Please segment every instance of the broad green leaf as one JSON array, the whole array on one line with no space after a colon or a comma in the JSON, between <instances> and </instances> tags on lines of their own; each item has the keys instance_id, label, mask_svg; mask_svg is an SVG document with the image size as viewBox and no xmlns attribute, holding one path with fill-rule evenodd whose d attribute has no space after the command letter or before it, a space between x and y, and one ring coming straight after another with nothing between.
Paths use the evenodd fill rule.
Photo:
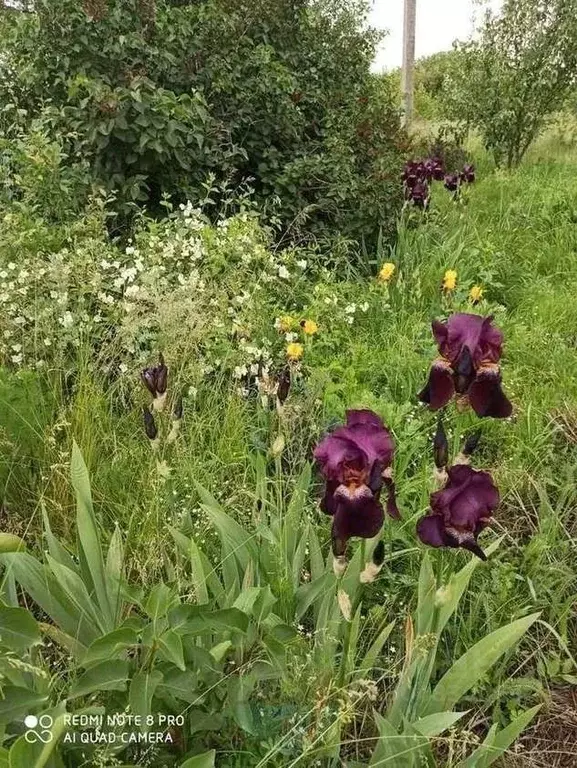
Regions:
<instances>
[{"instance_id":1,"label":"broad green leaf","mask_svg":"<svg viewBox=\"0 0 577 768\"><path fill-rule=\"evenodd\" d=\"M222 543L222 552L220 565L223 579L225 596L223 602L224 607L230 607L240 592L240 585L243 577L249 567L247 561L247 566L243 568L239 563L231 547L225 542Z\"/></svg>"},{"instance_id":2,"label":"broad green leaf","mask_svg":"<svg viewBox=\"0 0 577 768\"><path fill-rule=\"evenodd\" d=\"M26 549L26 543L19 537L14 534L2 532L0 532L0 554L5 554L10 553L21 552Z\"/></svg>"},{"instance_id":3,"label":"broad green leaf","mask_svg":"<svg viewBox=\"0 0 577 768\"><path fill-rule=\"evenodd\" d=\"M376 666L377 659L396 622L392 621L381 629L378 633L376 637L363 658L359 666L356 677L361 678L366 677L366 674Z\"/></svg>"},{"instance_id":4,"label":"broad green leaf","mask_svg":"<svg viewBox=\"0 0 577 768\"><path fill-rule=\"evenodd\" d=\"M233 607L242 611L248 615L253 616L258 623L262 622L267 617L277 600L272 593L270 585L264 587L250 587L244 590L234 602Z\"/></svg>"},{"instance_id":5,"label":"broad green leaf","mask_svg":"<svg viewBox=\"0 0 577 768\"><path fill-rule=\"evenodd\" d=\"M316 662L320 668L327 668L334 669L334 663L342 631L347 625L343 619L337 597L337 589L328 592L321 602L316 628L315 639L315 654ZM338 586L333 576L334 588Z\"/></svg>"},{"instance_id":6,"label":"broad green leaf","mask_svg":"<svg viewBox=\"0 0 577 768\"><path fill-rule=\"evenodd\" d=\"M44 503L42 501L41 508L44 526L44 530L49 552L53 559L69 568L78 574L78 567L70 554L52 533L49 518L46 511Z\"/></svg>"},{"instance_id":7,"label":"broad green leaf","mask_svg":"<svg viewBox=\"0 0 577 768\"><path fill-rule=\"evenodd\" d=\"M296 618L298 622L306 613L310 606L315 603L326 594L328 590L333 590L334 586L334 577L332 573L327 571L322 574L319 578L306 584L302 584L297 590L296 595Z\"/></svg>"},{"instance_id":8,"label":"broad green leaf","mask_svg":"<svg viewBox=\"0 0 577 768\"><path fill-rule=\"evenodd\" d=\"M436 631L439 636L456 609L473 573L482 561L474 556L461 570L452 575L447 586L443 604L439 608L436 624ZM503 536L490 545L485 551L488 558L499 546L503 538Z\"/></svg>"},{"instance_id":9,"label":"broad green leaf","mask_svg":"<svg viewBox=\"0 0 577 768\"><path fill-rule=\"evenodd\" d=\"M209 598L207 586L207 580L198 548L195 541L192 537L187 537L175 529L171 527L170 530L176 541L179 536L183 538L185 543L183 548L188 549L187 553L189 558L191 569L192 582L195 592L196 602L199 604L205 604L209 602Z\"/></svg>"},{"instance_id":10,"label":"broad green leaf","mask_svg":"<svg viewBox=\"0 0 577 768\"><path fill-rule=\"evenodd\" d=\"M159 644L159 654L166 660L174 664L184 672L186 668L184 660L182 638L173 630L168 630L162 634L158 640Z\"/></svg>"},{"instance_id":11,"label":"broad green leaf","mask_svg":"<svg viewBox=\"0 0 577 768\"><path fill-rule=\"evenodd\" d=\"M440 712L420 718L411 724L416 731L428 738L432 738L438 736L444 731L451 727L460 719L467 714L467 711L461 712L450 712Z\"/></svg>"},{"instance_id":12,"label":"broad green leaf","mask_svg":"<svg viewBox=\"0 0 577 768\"><path fill-rule=\"evenodd\" d=\"M5 725L17 720L21 720L28 714L33 713L47 701L47 695L36 693L25 688L9 685L2 685L2 696L0 699L0 725Z\"/></svg>"},{"instance_id":13,"label":"broad green leaf","mask_svg":"<svg viewBox=\"0 0 577 768\"><path fill-rule=\"evenodd\" d=\"M64 631L71 636L76 637L86 644L100 634L86 624L80 627L80 617L76 608L70 601L59 585L52 573L33 557L26 553L2 555L1 560L13 574L16 580L22 587L52 620Z\"/></svg>"},{"instance_id":14,"label":"broad green leaf","mask_svg":"<svg viewBox=\"0 0 577 768\"><path fill-rule=\"evenodd\" d=\"M173 527L169 526L169 529L175 541L182 552L190 558L191 569L193 584L196 594L198 604L208 603L208 596L205 591L207 587L220 605L224 593L224 589L220 580L214 568L210 563L206 556L198 546L193 538L189 538Z\"/></svg>"},{"instance_id":15,"label":"broad green leaf","mask_svg":"<svg viewBox=\"0 0 577 768\"><path fill-rule=\"evenodd\" d=\"M102 552L93 507L88 470L76 441L73 441L71 463L71 480L76 494L77 510L77 528L81 552L88 569L90 576L105 623L104 631L114 629L114 617L107 590Z\"/></svg>"},{"instance_id":16,"label":"broad green leaf","mask_svg":"<svg viewBox=\"0 0 577 768\"><path fill-rule=\"evenodd\" d=\"M73 685L68 696L70 700L78 697L87 695L96 691L113 690L122 691L126 690L126 682L129 676L129 665L128 661L122 660L107 660L89 669L80 676Z\"/></svg>"},{"instance_id":17,"label":"broad green leaf","mask_svg":"<svg viewBox=\"0 0 577 768\"><path fill-rule=\"evenodd\" d=\"M224 658L232 646L232 642L230 640L226 640L219 643L210 649L210 653L217 663L221 663Z\"/></svg>"},{"instance_id":18,"label":"broad green leaf","mask_svg":"<svg viewBox=\"0 0 577 768\"><path fill-rule=\"evenodd\" d=\"M16 607L8 607L0 606L0 644L7 646L13 650L18 651L25 650L34 645L41 643L41 638L38 624L31 613L27 609Z\"/></svg>"},{"instance_id":19,"label":"broad green leaf","mask_svg":"<svg viewBox=\"0 0 577 768\"><path fill-rule=\"evenodd\" d=\"M161 582L153 587L144 605L144 609L146 613L152 620L155 625L157 624L159 619L166 616L171 608L178 604L178 596L175 591Z\"/></svg>"},{"instance_id":20,"label":"broad green leaf","mask_svg":"<svg viewBox=\"0 0 577 768\"><path fill-rule=\"evenodd\" d=\"M222 633L226 631L247 632L249 624L249 617L243 612L235 608L231 608L212 611L202 606L196 606L185 604L173 608L169 613L169 620L171 628L182 634Z\"/></svg>"},{"instance_id":21,"label":"broad green leaf","mask_svg":"<svg viewBox=\"0 0 577 768\"><path fill-rule=\"evenodd\" d=\"M493 762L502 757L506 751L520 735L530 723L541 708L542 705L538 705L521 714L516 718L507 726L499 731L493 731L477 749L467 758L459 763L455 768L488 768Z\"/></svg>"},{"instance_id":22,"label":"broad green leaf","mask_svg":"<svg viewBox=\"0 0 577 768\"><path fill-rule=\"evenodd\" d=\"M105 574L107 579L109 594L114 595L119 595L119 586L123 576L124 551L121 532L117 523L110 541L106 559L105 570ZM117 598L114 603L119 599Z\"/></svg>"},{"instance_id":23,"label":"broad green leaf","mask_svg":"<svg viewBox=\"0 0 577 768\"><path fill-rule=\"evenodd\" d=\"M202 702L203 694L198 694L198 673L188 669L184 673L173 666L169 671L165 672L163 680L158 686L157 691L160 697L165 691L180 701L183 701L191 705L198 705Z\"/></svg>"},{"instance_id":24,"label":"broad green leaf","mask_svg":"<svg viewBox=\"0 0 577 768\"><path fill-rule=\"evenodd\" d=\"M131 627L122 627L99 638L90 645L82 659L82 666L85 668L99 662L109 659L122 657L128 648L138 643L138 636L136 630Z\"/></svg>"},{"instance_id":25,"label":"broad green leaf","mask_svg":"<svg viewBox=\"0 0 577 768\"><path fill-rule=\"evenodd\" d=\"M249 561L258 562L257 549L253 537L247 532L231 517L226 513L210 493L200 484L196 483L196 487L201 498L202 506L220 535L222 542L234 555L244 572L248 566Z\"/></svg>"},{"instance_id":26,"label":"broad green leaf","mask_svg":"<svg viewBox=\"0 0 577 768\"><path fill-rule=\"evenodd\" d=\"M476 684L500 657L506 651L515 645L532 624L537 620L540 614L536 613L522 618L496 630L485 637L459 658L441 679L432 693L426 708L426 714L431 714L452 709L462 696Z\"/></svg>"},{"instance_id":27,"label":"broad green leaf","mask_svg":"<svg viewBox=\"0 0 577 768\"><path fill-rule=\"evenodd\" d=\"M379 733L379 740L369 763L370 767L383 766L390 768L412 768L415 764L414 758L420 747L420 742L415 743L415 739L409 736L399 735L396 729L384 718L378 712L374 712L375 720Z\"/></svg>"},{"instance_id":28,"label":"broad green leaf","mask_svg":"<svg viewBox=\"0 0 577 768\"><path fill-rule=\"evenodd\" d=\"M15 577L12 571L7 571L2 579L0 579L0 602L6 606L19 607L19 602Z\"/></svg>"},{"instance_id":29,"label":"broad green leaf","mask_svg":"<svg viewBox=\"0 0 577 768\"><path fill-rule=\"evenodd\" d=\"M162 681L163 677L161 672L156 669L151 671L140 671L132 678L129 688L129 701L131 712L136 715L139 715L142 719L143 726L141 730L147 730L145 724L146 718L151 712L151 703L156 689Z\"/></svg>"},{"instance_id":30,"label":"broad green leaf","mask_svg":"<svg viewBox=\"0 0 577 768\"><path fill-rule=\"evenodd\" d=\"M307 524L307 525L303 527L300 539L296 548L292 562L292 578L293 590L297 589L301 580L301 574L304 564L306 556L306 551L309 540L309 529L311 526Z\"/></svg>"},{"instance_id":31,"label":"broad green leaf","mask_svg":"<svg viewBox=\"0 0 577 768\"><path fill-rule=\"evenodd\" d=\"M435 596L437 584L431 563L429 552L426 551L422 560L418 585L418 595L417 608L415 614L415 629L417 634L425 634L431 631L432 624L435 606Z\"/></svg>"},{"instance_id":32,"label":"broad green leaf","mask_svg":"<svg viewBox=\"0 0 577 768\"><path fill-rule=\"evenodd\" d=\"M365 568L366 552L365 542L362 539L349 563L344 575L340 581L340 588L344 590L349 596L353 604L355 600L360 587L360 572Z\"/></svg>"},{"instance_id":33,"label":"broad green leaf","mask_svg":"<svg viewBox=\"0 0 577 768\"><path fill-rule=\"evenodd\" d=\"M214 768L215 765L216 753L215 749L199 754L189 758L180 764L179 768Z\"/></svg>"},{"instance_id":34,"label":"broad green leaf","mask_svg":"<svg viewBox=\"0 0 577 768\"><path fill-rule=\"evenodd\" d=\"M249 699L256 682L250 674L245 676L233 677L228 679L227 687L228 691L228 703L234 718L239 726L248 733L255 734L255 728L253 715Z\"/></svg>"},{"instance_id":35,"label":"broad green leaf","mask_svg":"<svg viewBox=\"0 0 577 768\"><path fill-rule=\"evenodd\" d=\"M77 611L79 624L84 623L89 625L91 630L98 634L106 632L105 621L97 605L92 601L84 583L78 574L53 559L50 555L46 555L48 565L62 590Z\"/></svg>"}]
</instances>

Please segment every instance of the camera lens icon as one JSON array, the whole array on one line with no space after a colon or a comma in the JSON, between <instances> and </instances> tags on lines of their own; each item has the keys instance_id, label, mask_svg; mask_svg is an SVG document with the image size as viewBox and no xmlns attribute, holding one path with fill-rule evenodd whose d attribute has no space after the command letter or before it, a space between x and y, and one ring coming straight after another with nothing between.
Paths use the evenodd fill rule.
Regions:
<instances>
[{"instance_id":1,"label":"camera lens icon","mask_svg":"<svg viewBox=\"0 0 577 768\"><path fill-rule=\"evenodd\" d=\"M51 730L54 720L50 715L44 714L38 717L34 715L27 715L24 719L24 724L27 729L24 735L26 742L32 744L40 742L46 744L50 743L53 739L54 735Z\"/></svg>"}]
</instances>

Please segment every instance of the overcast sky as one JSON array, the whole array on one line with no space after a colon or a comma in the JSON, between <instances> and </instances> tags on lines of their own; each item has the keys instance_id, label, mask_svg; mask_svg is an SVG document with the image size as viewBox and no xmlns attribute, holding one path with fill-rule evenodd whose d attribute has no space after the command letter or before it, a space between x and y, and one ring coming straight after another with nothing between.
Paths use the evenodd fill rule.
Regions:
<instances>
[{"instance_id":1,"label":"overcast sky","mask_svg":"<svg viewBox=\"0 0 577 768\"><path fill-rule=\"evenodd\" d=\"M474 0L417 0L416 51L417 58L443 50L449 50L454 39L466 39L472 31L475 6ZM380 51L374 66L375 71L394 68L401 65L402 47L403 13L404 0L373 0L373 10L370 23L380 29L388 30L389 34L382 43ZM498 7L500 0L489 0L492 7Z\"/></svg>"}]
</instances>

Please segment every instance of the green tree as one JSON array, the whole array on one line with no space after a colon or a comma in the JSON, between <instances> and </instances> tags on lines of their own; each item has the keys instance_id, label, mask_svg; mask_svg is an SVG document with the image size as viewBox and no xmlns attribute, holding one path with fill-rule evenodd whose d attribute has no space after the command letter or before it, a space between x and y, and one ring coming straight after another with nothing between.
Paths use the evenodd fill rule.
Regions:
<instances>
[{"instance_id":1,"label":"green tree","mask_svg":"<svg viewBox=\"0 0 577 768\"><path fill-rule=\"evenodd\" d=\"M477 40L459 46L452 61L452 70L445 98L447 115L481 131L486 146L494 155L496 162L511 167L519 163L551 114L561 106L574 83L577 66L577 0L505 0L499 15L487 11Z\"/></svg>"}]
</instances>

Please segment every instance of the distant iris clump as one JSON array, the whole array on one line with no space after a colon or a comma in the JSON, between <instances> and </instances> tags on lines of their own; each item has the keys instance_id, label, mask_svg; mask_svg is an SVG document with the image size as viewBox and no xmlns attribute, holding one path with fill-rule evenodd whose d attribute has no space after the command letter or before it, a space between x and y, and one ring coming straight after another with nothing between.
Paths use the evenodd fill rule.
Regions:
<instances>
[{"instance_id":1,"label":"distant iris clump","mask_svg":"<svg viewBox=\"0 0 577 768\"><path fill-rule=\"evenodd\" d=\"M446 189L453 193L455 197L459 195L462 183L474 183L476 177L474 165L465 163L461 171L446 172L442 158L436 157L420 160L411 160L406 163L402 175L402 180L404 189L405 199L416 207L425 210L429 207L430 199L430 189L433 181L442 181Z\"/></svg>"}]
</instances>

